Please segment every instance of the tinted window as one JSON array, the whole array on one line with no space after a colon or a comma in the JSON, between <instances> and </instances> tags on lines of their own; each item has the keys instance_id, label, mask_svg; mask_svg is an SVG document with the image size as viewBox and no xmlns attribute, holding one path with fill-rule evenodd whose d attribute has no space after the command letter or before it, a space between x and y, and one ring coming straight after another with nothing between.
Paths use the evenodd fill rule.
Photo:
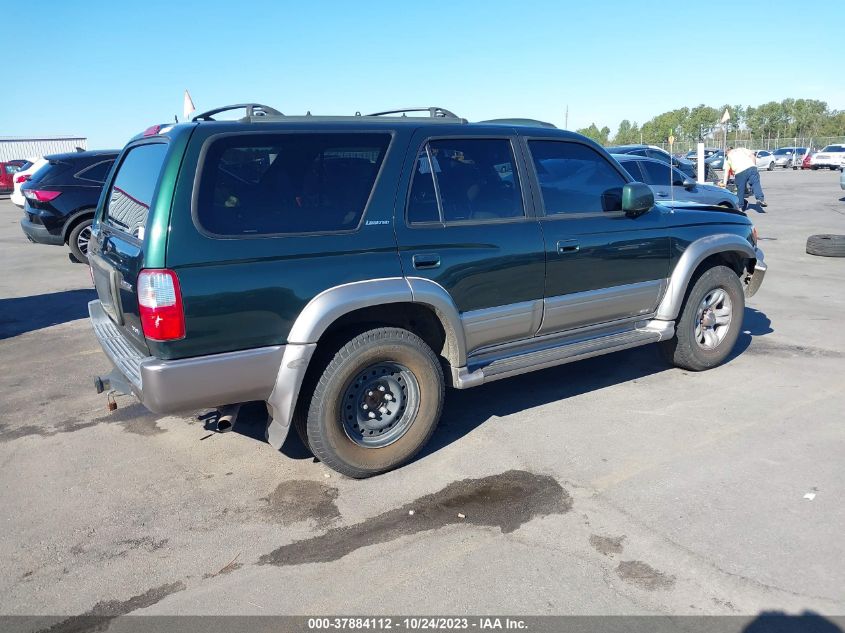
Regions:
<instances>
[{"instance_id":1,"label":"tinted window","mask_svg":"<svg viewBox=\"0 0 845 633\"><path fill-rule=\"evenodd\" d=\"M524 215L519 179L515 171L513 155L510 142L505 139L452 139L432 141L423 149L416 161L408 208L408 220L412 223L439 221L445 222L484 221L520 217Z\"/></svg>"},{"instance_id":2,"label":"tinted window","mask_svg":"<svg viewBox=\"0 0 845 633\"><path fill-rule=\"evenodd\" d=\"M642 173L639 165L641 161L633 160L625 160L623 161L619 161L621 166L625 169L634 181L644 182L644 177Z\"/></svg>"},{"instance_id":3,"label":"tinted window","mask_svg":"<svg viewBox=\"0 0 845 633\"><path fill-rule=\"evenodd\" d=\"M199 222L209 232L220 235L281 234L350 230L357 228L371 192L391 136L384 134L280 134L264 135L230 136L216 141L210 146L203 165L196 211Z\"/></svg>"},{"instance_id":4,"label":"tinted window","mask_svg":"<svg viewBox=\"0 0 845 633\"><path fill-rule=\"evenodd\" d=\"M822 151L823 152L841 152L845 151L845 147L838 145L830 145L825 147Z\"/></svg>"},{"instance_id":5,"label":"tinted window","mask_svg":"<svg viewBox=\"0 0 845 633\"><path fill-rule=\"evenodd\" d=\"M640 165L643 171L645 179L644 183L654 186L669 186L670 173L670 168L668 164L651 161L640 161ZM684 178L682 174L676 170L672 170L673 174L672 186L682 186Z\"/></svg>"},{"instance_id":6,"label":"tinted window","mask_svg":"<svg viewBox=\"0 0 845 633\"><path fill-rule=\"evenodd\" d=\"M607 159L590 147L577 143L550 141L530 141L529 145L540 184L546 214L584 213L614 211L621 210L622 188L626 181Z\"/></svg>"},{"instance_id":7,"label":"tinted window","mask_svg":"<svg viewBox=\"0 0 845 633\"><path fill-rule=\"evenodd\" d=\"M106 177L114 161L115 160L107 160L95 164L77 174L77 178L88 180L99 183L105 182Z\"/></svg>"},{"instance_id":8,"label":"tinted window","mask_svg":"<svg viewBox=\"0 0 845 633\"><path fill-rule=\"evenodd\" d=\"M767 151L763 150L757 152L757 156L760 157L766 157L770 155L771 154Z\"/></svg>"},{"instance_id":9,"label":"tinted window","mask_svg":"<svg viewBox=\"0 0 845 633\"><path fill-rule=\"evenodd\" d=\"M652 149L648 149L645 154L647 157L662 161L668 164L670 159L668 155L660 151ZM706 152L704 156L707 156Z\"/></svg>"},{"instance_id":10,"label":"tinted window","mask_svg":"<svg viewBox=\"0 0 845 633\"><path fill-rule=\"evenodd\" d=\"M119 167L110 192L102 220L113 226L142 239L149 210L168 146L162 142L134 147L127 153Z\"/></svg>"}]
</instances>

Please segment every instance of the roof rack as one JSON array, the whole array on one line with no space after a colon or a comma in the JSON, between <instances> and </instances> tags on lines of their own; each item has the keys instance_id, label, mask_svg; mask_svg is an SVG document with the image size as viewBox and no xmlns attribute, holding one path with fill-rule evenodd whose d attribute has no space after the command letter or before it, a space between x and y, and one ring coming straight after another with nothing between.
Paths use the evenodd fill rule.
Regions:
<instances>
[{"instance_id":1,"label":"roof rack","mask_svg":"<svg viewBox=\"0 0 845 633\"><path fill-rule=\"evenodd\" d=\"M224 106L201 113L193 117L191 121L214 121L213 115L228 111L242 109L246 109L246 118L250 118L254 116L267 116L271 115L280 116L284 116L283 113L269 106L256 103L243 103Z\"/></svg>"},{"instance_id":2,"label":"roof rack","mask_svg":"<svg viewBox=\"0 0 845 633\"><path fill-rule=\"evenodd\" d=\"M532 126L550 128L556 128L555 124L539 120L527 118L502 118L500 119L493 119L481 121L479 122L481 123L526 126Z\"/></svg>"},{"instance_id":3,"label":"roof rack","mask_svg":"<svg viewBox=\"0 0 845 633\"><path fill-rule=\"evenodd\" d=\"M431 118L448 118L461 119L456 114L444 108L438 107L412 107L410 108L405 108L372 113L364 116L381 116L397 114L405 116L410 112L428 112Z\"/></svg>"}]
</instances>

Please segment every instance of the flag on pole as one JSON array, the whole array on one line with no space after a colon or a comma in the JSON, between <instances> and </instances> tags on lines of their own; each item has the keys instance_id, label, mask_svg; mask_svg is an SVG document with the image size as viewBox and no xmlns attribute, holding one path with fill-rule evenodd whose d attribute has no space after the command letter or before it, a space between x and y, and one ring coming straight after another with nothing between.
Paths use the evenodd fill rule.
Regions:
<instances>
[{"instance_id":1,"label":"flag on pole","mask_svg":"<svg viewBox=\"0 0 845 633\"><path fill-rule=\"evenodd\" d=\"M728 122L731 118L731 116L728 108L726 108L721 118L720 122L724 124L724 123Z\"/></svg>"},{"instance_id":2,"label":"flag on pole","mask_svg":"<svg viewBox=\"0 0 845 633\"><path fill-rule=\"evenodd\" d=\"M184 93L183 106L183 117L186 121L190 114L195 111L195 107L187 88Z\"/></svg>"}]
</instances>

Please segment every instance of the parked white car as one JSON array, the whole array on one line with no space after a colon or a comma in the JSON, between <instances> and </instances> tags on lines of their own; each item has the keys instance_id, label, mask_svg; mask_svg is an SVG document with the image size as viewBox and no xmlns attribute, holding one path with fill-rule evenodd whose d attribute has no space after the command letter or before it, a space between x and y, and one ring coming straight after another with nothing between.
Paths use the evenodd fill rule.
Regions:
<instances>
[{"instance_id":1,"label":"parked white car","mask_svg":"<svg viewBox=\"0 0 845 633\"><path fill-rule=\"evenodd\" d=\"M832 170L840 169L845 164L845 145L828 145L811 157L811 168L815 169L827 167Z\"/></svg>"},{"instance_id":2,"label":"parked white car","mask_svg":"<svg viewBox=\"0 0 845 633\"><path fill-rule=\"evenodd\" d=\"M49 161L41 157L37 159L29 159L34 162L29 168L16 172L13 178L13 191L10 198L13 203L17 206L23 208L25 204L25 199L20 188L29 178L33 174Z\"/></svg>"},{"instance_id":3,"label":"parked white car","mask_svg":"<svg viewBox=\"0 0 845 633\"><path fill-rule=\"evenodd\" d=\"M769 171L773 170L776 164L775 158L772 152L767 150L758 150L755 152L756 158L756 165L758 169L765 169Z\"/></svg>"}]
</instances>

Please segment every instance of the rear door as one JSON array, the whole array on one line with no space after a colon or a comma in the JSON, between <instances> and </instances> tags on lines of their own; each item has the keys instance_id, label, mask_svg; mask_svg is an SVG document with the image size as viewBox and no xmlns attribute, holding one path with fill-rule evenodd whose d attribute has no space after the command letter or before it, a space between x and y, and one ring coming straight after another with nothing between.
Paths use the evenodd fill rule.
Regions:
<instances>
[{"instance_id":1,"label":"rear door","mask_svg":"<svg viewBox=\"0 0 845 633\"><path fill-rule=\"evenodd\" d=\"M434 137L420 131L413 140L406 161L397 212L396 230L402 266L405 276L429 279L440 285L450 294L460 313L470 352L489 345L533 336L539 327L542 310L545 259L543 238L527 192L525 168L517 159L515 139L498 129L489 135Z\"/></svg>"},{"instance_id":2,"label":"rear door","mask_svg":"<svg viewBox=\"0 0 845 633\"><path fill-rule=\"evenodd\" d=\"M141 326L135 285L139 273L145 264L145 244L147 240L147 228L169 146L164 138L130 145L120 157L118 165L101 202L89 249L89 259L96 290L105 311L115 324L119 326L136 347L146 354L148 350Z\"/></svg>"}]
</instances>

